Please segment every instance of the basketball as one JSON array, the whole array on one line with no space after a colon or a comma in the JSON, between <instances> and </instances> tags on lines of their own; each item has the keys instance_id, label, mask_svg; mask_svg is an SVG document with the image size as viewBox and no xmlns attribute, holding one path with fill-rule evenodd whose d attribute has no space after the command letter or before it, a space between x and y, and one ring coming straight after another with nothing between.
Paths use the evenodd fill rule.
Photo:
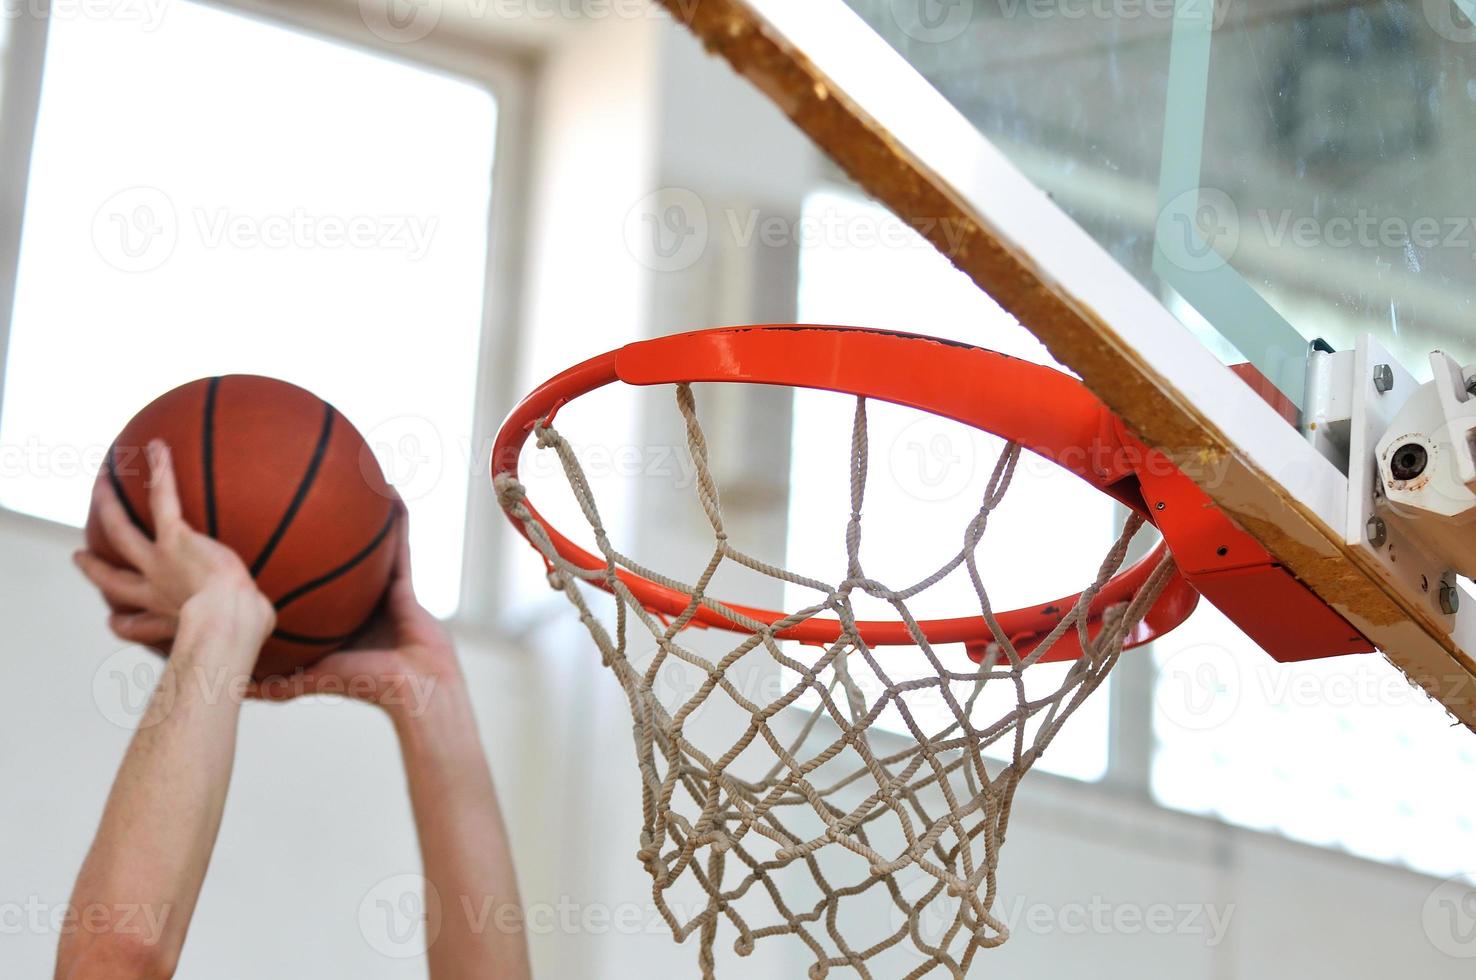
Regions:
<instances>
[{"instance_id":1,"label":"basketball","mask_svg":"<svg viewBox=\"0 0 1476 980\"><path fill-rule=\"evenodd\" d=\"M152 538L153 528L148 502L149 467L144 449L152 438L165 440L172 452L183 516L192 527L234 548L277 611L277 627L262 650L254 672L256 679L290 673L341 646L372 615L388 584L396 551L393 540L398 498L358 430L328 403L298 386L261 376L231 375L194 381L167 392L137 413L112 443L97 479L110 481L131 520ZM108 544L94 508L86 524L87 548L115 565L127 565Z\"/></svg>"}]
</instances>

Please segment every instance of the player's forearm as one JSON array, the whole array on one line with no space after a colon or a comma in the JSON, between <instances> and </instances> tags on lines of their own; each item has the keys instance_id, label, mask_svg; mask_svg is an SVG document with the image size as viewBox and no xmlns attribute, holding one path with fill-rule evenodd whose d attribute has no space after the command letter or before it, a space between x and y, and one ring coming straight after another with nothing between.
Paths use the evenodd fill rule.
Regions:
<instances>
[{"instance_id":1,"label":"player's forearm","mask_svg":"<svg viewBox=\"0 0 1476 980\"><path fill-rule=\"evenodd\" d=\"M392 712L405 761L425 872L440 901L441 921L428 955L431 980L520 980L530 975L519 894L508 838L464 681L459 673L438 680L428 700L417 706L407 705Z\"/></svg>"},{"instance_id":2,"label":"player's forearm","mask_svg":"<svg viewBox=\"0 0 1476 980\"><path fill-rule=\"evenodd\" d=\"M68 978L170 976L178 957L216 839L234 758L237 723L245 683L263 639L271 628L271 612L256 592L201 592L181 609L179 629L166 670L124 758L108 800L95 841L83 865L71 902L77 915L109 916L109 927L73 930L62 943L56 975Z\"/></svg>"}]
</instances>

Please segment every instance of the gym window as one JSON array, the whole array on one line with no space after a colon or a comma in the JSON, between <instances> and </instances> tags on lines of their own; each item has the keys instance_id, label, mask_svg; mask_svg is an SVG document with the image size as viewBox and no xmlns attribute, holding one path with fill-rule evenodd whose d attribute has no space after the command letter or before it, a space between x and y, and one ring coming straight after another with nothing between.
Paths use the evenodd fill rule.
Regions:
<instances>
[{"instance_id":1,"label":"gym window","mask_svg":"<svg viewBox=\"0 0 1476 980\"><path fill-rule=\"evenodd\" d=\"M332 402L364 433L411 507L419 589L429 609L446 616L458 606L468 496L476 471L472 429L487 282L491 192L499 104L489 85L197 3L179 1L151 22L55 13L51 19L31 162L0 413L0 507L53 521L80 525L101 453L132 413L165 390L196 377L226 373L259 373L301 384Z\"/></svg>"},{"instance_id":2,"label":"gym window","mask_svg":"<svg viewBox=\"0 0 1476 980\"><path fill-rule=\"evenodd\" d=\"M1476 780L1476 759L1467 734L1381 655L1365 655L1278 665L1210 604L1202 602L1190 620L1153 644L1157 673L1153 711L1152 795L1161 805L1432 874L1470 873L1466 857L1476 845L1476 823L1471 819L1467 795L1450 789Z\"/></svg>"}]
</instances>

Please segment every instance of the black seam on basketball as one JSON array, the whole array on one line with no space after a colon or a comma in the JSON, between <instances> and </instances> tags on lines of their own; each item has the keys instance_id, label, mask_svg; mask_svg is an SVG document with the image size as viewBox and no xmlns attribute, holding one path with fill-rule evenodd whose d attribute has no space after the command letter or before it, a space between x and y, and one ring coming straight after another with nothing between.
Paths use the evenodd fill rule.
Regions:
<instances>
[{"instance_id":1,"label":"black seam on basketball","mask_svg":"<svg viewBox=\"0 0 1476 980\"><path fill-rule=\"evenodd\" d=\"M327 449L332 434L335 411L331 405L324 403L325 412L322 427L311 459L294 496L290 502L278 525L251 566L251 573L254 578L259 575L284 536L314 483Z\"/></svg>"},{"instance_id":2,"label":"black seam on basketball","mask_svg":"<svg viewBox=\"0 0 1476 980\"><path fill-rule=\"evenodd\" d=\"M115 467L115 458L116 446L110 446L106 461L106 471L109 482L126 515L130 519L131 523L152 540L152 536L138 514L129 501Z\"/></svg>"},{"instance_id":3,"label":"black seam on basketball","mask_svg":"<svg viewBox=\"0 0 1476 980\"><path fill-rule=\"evenodd\" d=\"M210 378L207 388L203 412L202 465L203 472L206 531L211 538L218 538L218 522L214 472L214 424L218 389L222 380L219 376Z\"/></svg>"},{"instance_id":4,"label":"black seam on basketball","mask_svg":"<svg viewBox=\"0 0 1476 980\"><path fill-rule=\"evenodd\" d=\"M338 636L316 636L301 634L275 629L271 635L273 639L304 645L323 645L343 643L354 636L358 631Z\"/></svg>"},{"instance_id":5,"label":"black seam on basketball","mask_svg":"<svg viewBox=\"0 0 1476 980\"><path fill-rule=\"evenodd\" d=\"M385 523L366 547L343 564L325 574L302 585L288 592L276 601L275 608L279 611L292 602L346 574L371 556L387 537L397 518L397 510L392 508Z\"/></svg>"}]
</instances>

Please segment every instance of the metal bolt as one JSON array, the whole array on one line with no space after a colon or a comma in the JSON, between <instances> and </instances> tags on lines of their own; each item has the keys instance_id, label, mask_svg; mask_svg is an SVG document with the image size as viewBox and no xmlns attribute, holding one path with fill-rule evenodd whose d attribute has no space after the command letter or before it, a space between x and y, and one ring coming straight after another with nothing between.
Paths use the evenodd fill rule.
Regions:
<instances>
[{"instance_id":1,"label":"metal bolt","mask_svg":"<svg viewBox=\"0 0 1476 980\"><path fill-rule=\"evenodd\" d=\"M1439 592L1439 602L1441 610L1448 615L1454 615L1459 609L1459 591L1454 582L1447 580L1442 582Z\"/></svg>"},{"instance_id":2,"label":"metal bolt","mask_svg":"<svg viewBox=\"0 0 1476 980\"><path fill-rule=\"evenodd\" d=\"M1387 542L1387 528L1383 519L1377 516L1371 516L1366 523L1366 530L1370 545L1376 549L1381 547Z\"/></svg>"},{"instance_id":3,"label":"metal bolt","mask_svg":"<svg viewBox=\"0 0 1476 980\"><path fill-rule=\"evenodd\" d=\"M1394 380L1391 366L1385 362L1374 366L1372 378L1375 389L1381 394L1389 391L1393 388Z\"/></svg>"}]
</instances>

